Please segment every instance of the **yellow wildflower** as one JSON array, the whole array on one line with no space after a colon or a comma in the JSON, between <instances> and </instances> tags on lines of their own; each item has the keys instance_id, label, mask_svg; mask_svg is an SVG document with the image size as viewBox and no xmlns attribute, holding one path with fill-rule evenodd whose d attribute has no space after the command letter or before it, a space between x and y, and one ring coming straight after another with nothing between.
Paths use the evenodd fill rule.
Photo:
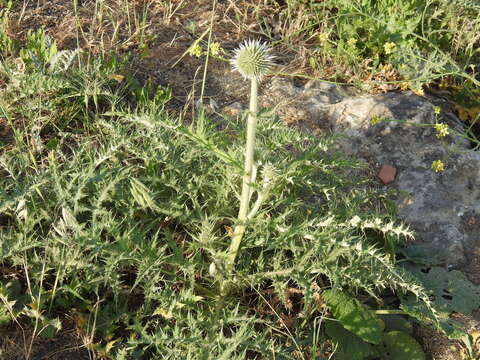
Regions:
<instances>
[{"instance_id":1,"label":"yellow wildflower","mask_svg":"<svg viewBox=\"0 0 480 360\"><path fill-rule=\"evenodd\" d=\"M356 43L357 43L357 39L352 37L353 38L349 38L347 42L347 44L351 47L355 47Z\"/></svg>"},{"instance_id":2,"label":"yellow wildflower","mask_svg":"<svg viewBox=\"0 0 480 360\"><path fill-rule=\"evenodd\" d=\"M209 51L212 56L217 56L223 50L218 42L213 42L210 44Z\"/></svg>"},{"instance_id":3,"label":"yellow wildflower","mask_svg":"<svg viewBox=\"0 0 480 360\"><path fill-rule=\"evenodd\" d=\"M322 33L318 35L318 40L319 38L320 43L324 43L328 41L329 35L328 33Z\"/></svg>"},{"instance_id":4,"label":"yellow wildflower","mask_svg":"<svg viewBox=\"0 0 480 360\"><path fill-rule=\"evenodd\" d=\"M194 56L199 57L203 54L203 50L199 43L197 42L195 42L189 49L188 51L191 56Z\"/></svg>"},{"instance_id":5,"label":"yellow wildflower","mask_svg":"<svg viewBox=\"0 0 480 360\"><path fill-rule=\"evenodd\" d=\"M409 89L409 83L407 82L402 82L399 84L400 90L404 91Z\"/></svg>"},{"instance_id":6,"label":"yellow wildflower","mask_svg":"<svg viewBox=\"0 0 480 360\"><path fill-rule=\"evenodd\" d=\"M432 162L432 167L431 165L432 170L436 172L440 172L444 171L445 167L445 164L440 160L436 160Z\"/></svg>"},{"instance_id":7,"label":"yellow wildflower","mask_svg":"<svg viewBox=\"0 0 480 360\"><path fill-rule=\"evenodd\" d=\"M383 118L381 116L377 115L373 115L370 120L371 125L375 125L381 122L382 120L383 122Z\"/></svg>"},{"instance_id":8,"label":"yellow wildflower","mask_svg":"<svg viewBox=\"0 0 480 360\"><path fill-rule=\"evenodd\" d=\"M439 106L435 106L434 109L435 114L437 114L437 115L441 113L441 108Z\"/></svg>"},{"instance_id":9,"label":"yellow wildflower","mask_svg":"<svg viewBox=\"0 0 480 360\"><path fill-rule=\"evenodd\" d=\"M442 123L437 123L433 126L436 130L437 134L436 133L437 138L441 138L444 137L449 134L449 128L448 124Z\"/></svg>"},{"instance_id":10,"label":"yellow wildflower","mask_svg":"<svg viewBox=\"0 0 480 360\"><path fill-rule=\"evenodd\" d=\"M424 96L425 94L423 89L420 85L420 87L415 87L411 88L411 91L417 95L418 96Z\"/></svg>"},{"instance_id":11,"label":"yellow wildflower","mask_svg":"<svg viewBox=\"0 0 480 360\"><path fill-rule=\"evenodd\" d=\"M391 54L395 51L396 47L396 44L392 42L388 42L384 44L385 55L386 53L387 55Z\"/></svg>"}]
</instances>

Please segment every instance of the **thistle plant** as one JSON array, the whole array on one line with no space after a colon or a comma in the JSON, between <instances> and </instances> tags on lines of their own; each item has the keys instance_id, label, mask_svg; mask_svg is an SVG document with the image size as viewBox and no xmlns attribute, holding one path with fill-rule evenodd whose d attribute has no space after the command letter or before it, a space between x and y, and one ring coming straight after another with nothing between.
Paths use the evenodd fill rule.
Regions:
<instances>
[{"instance_id":1,"label":"thistle plant","mask_svg":"<svg viewBox=\"0 0 480 360\"><path fill-rule=\"evenodd\" d=\"M238 217L238 223L234 230L227 260L227 271L231 272L240 247L241 241L246 228L246 223L249 217L253 216L258 208L258 202L254 205L253 210L249 212L249 205L253 191L252 184L255 180L256 174L256 167L254 161L255 139L257 119L258 103L258 84L271 68L273 56L270 55L267 45L257 40L247 40L234 52L234 56L230 61L234 71L238 71L247 80L251 80L251 88L249 109L247 121L247 135L245 152L243 182Z\"/></svg>"}]
</instances>

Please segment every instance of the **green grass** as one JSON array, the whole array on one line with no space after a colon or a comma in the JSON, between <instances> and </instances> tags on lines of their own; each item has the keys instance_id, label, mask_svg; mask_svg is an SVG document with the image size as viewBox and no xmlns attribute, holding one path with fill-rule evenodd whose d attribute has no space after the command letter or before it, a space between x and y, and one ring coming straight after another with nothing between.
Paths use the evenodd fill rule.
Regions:
<instances>
[{"instance_id":1,"label":"green grass","mask_svg":"<svg viewBox=\"0 0 480 360\"><path fill-rule=\"evenodd\" d=\"M423 90L440 90L461 107L470 108L479 106L479 92L478 63L480 59L480 6L475 1L461 0L450 1L444 0L338 0L323 1L294 0L286 1L284 6L275 5L273 1L253 7L252 13L257 16L257 21L262 25L259 32L285 52L297 55L297 71L287 71L301 77L309 73L317 77L353 84L367 90L382 91L400 89L411 89L419 93ZM478 112L466 114L462 120L476 121Z\"/></svg>"}]
</instances>

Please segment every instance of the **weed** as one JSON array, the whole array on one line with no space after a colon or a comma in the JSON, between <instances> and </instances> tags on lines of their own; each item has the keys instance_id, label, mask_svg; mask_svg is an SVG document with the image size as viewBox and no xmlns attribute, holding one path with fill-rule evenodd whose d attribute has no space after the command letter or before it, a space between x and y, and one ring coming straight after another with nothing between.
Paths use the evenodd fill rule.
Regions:
<instances>
[{"instance_id":1,"label":"weed","mask_svg":"<svg viewBox=\"0 0 480 360\"><path fill-rule=\"evenodd\" d=\"M263 169L263 182L260 188L255 190L251 184L256 182L257 166L254 159L258 106L258 82L269 72L272 62L272 58L266 45L256 41L247 41L236 50L235 56L231 61L233 68L239 72L247 79L251 81L250 105L247 123L247 136L245 150L244 174L243 179L238 218L239 224L235 227L229 252L229 258L227 266L227 270L232 269L239 250L242 238L246 228L246 222L254 217L264 202L270 190L273 175L274 171L271 165L266 165ZM257 199L253 207L249 204L255 191Z\"/></svg>"}]
</instances>

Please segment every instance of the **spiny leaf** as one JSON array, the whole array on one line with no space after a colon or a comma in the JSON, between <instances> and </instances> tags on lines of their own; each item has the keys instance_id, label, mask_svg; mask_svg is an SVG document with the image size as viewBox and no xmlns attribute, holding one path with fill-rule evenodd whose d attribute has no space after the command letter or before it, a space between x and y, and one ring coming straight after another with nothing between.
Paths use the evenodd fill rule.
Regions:
<instances>
[{"instance_id":1,"label":"spiny leaf","mask_svg":"<svg viewBox=\"0 0 480 360\"><path fill-rule=\"evenodd\" d=\"M136 202L144 209L148 208L152 209L155 208L155 203L152 196L150 191L143 183L136 179L132 178L130 179L131 189L131 193Z\"/></svg>"}]
</instances>

